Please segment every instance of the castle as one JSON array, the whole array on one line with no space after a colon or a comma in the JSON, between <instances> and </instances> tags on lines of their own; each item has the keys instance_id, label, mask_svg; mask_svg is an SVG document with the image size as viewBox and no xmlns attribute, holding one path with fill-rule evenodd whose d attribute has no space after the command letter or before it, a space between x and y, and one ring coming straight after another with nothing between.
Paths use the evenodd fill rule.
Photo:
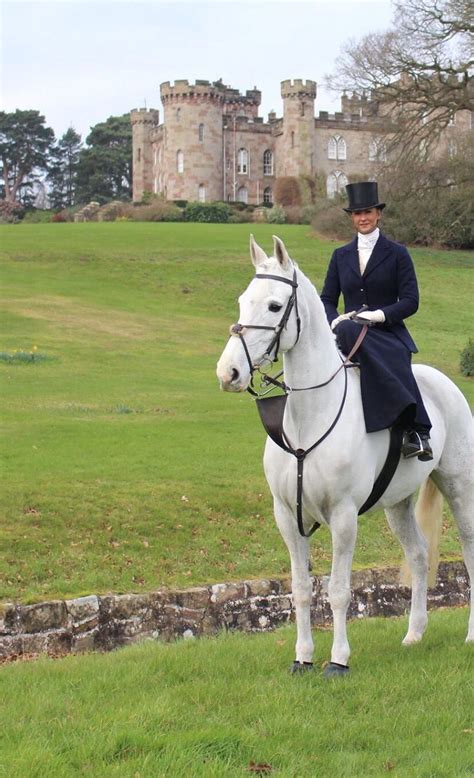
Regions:
<instances>
[{"instance_id":1,"label":"castle","mask_svg":"<svg viewBox=\"0 0 474 778\"><path fill-rule=\"evenodd\" d=\"M343 190L353 174L375 177L377 167L386 157L385 139L390 131L390 115L380 110L377 101L365 96L342 94L341 111L333 114L321 110L315 117L316 81L295 79L280 82L284 116L278 119L274 112L269 113L267 121L257 115L262 93L256 88L243 94L223 84L222 79L215 82L199 80L192 84L185 80L161 83L160 93L164 111L163 123L159 124L159 110L140 109L131 111L133 138L133 201L140 201L146 192L164 195L166 199L208 202L218 200L252 203L272 203L275 179L282 176L322 175L326 183L326 190L329 197ZM472 119L470 111L460 111L452 125L455 130L470 128ZM445 144L453 143L447 127Z\"/></svg>"}]
</instances>

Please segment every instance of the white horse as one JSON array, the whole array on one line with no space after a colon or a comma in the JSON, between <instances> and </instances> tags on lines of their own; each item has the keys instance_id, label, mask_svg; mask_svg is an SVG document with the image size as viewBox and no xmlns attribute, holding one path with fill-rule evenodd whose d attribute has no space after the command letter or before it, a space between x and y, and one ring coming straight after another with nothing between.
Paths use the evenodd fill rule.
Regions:
<instances>
[{"instance_id":1,"label":"white horse","mask_svg":"<svg viewBox=\"0 0 474 778\"><path fill-rule=\"evenodd\" d=\"M251 259L258 272L240 298L240 324L231 327L231 336L217 364L217 374L222 390L240 393L247 389L254 368L266 364L279 347L283 353L285 385L300 388L323 385L307 391L289 392L283 420L284 435L293 449L309 449L330 427L338 415L347 380L347 394L340 416L329 435L305 458L302 515L305 536L316 522L326 525L331 533L333 552L329 591L334 633L331 657L325 675L346 674L350 652L346 629L352 560L356 540L358 510L366 500L387 456L389 431L366 434L358 369L340 370L341 359L321 301L313 285L290 258L282 241L274 236L274 255L269 258L250 236ZM472 605L472 584L474 580L474 525L472 463L473 441L472 415L465 399L456 386L443 374L425 365L415 365L414 372L433 426L431 438L434 458L428 462L401 459L391 483L375 507L383 507L390 526L400 540L411 575L412 595L408 631L402 643L409 645L420 641L427 625L427 597L429 562L428 537L439 540L442 517L442 494L447 499L458 526L471 585L471 610L467 641L474 641L474 615ZM313 647L310 619L312 587L309 571L309 540L299 532L296 519L297 459L268 438L265 446L264 469L274 500L275 519L291 556L292 589L297 625L296 659L292 671L312 669ZM414 494L421 484L421 490L415 520ZM419 506L425 526L420 530Z\"/></svg>"}]
</instances>

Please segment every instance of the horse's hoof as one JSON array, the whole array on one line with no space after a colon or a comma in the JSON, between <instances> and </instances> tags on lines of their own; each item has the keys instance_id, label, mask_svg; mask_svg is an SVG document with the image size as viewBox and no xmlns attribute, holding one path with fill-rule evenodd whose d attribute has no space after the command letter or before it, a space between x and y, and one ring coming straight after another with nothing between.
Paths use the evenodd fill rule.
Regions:
<instances>
[{"instance_id":1,"label":"horse's hoof","mask_svg":"<svg viewBox=\"0 0 474 778\"><path fill-rule=\"evenodd\" d=\"M330 678L347 675L349 672L349 668L348 666L332 662L329 662L327 666L325 667L324 672L324 678Z\"/></svg>"},{"instance_id":2,"label":"horse's hoof","mask_svg":"<svg viewBox=\"0 0 474 778\"><path fill-rule=\"evenodd\" d=\"M290 674L302 674L313 670L313 662L300 662L295 660L292 665L290 669Z\"/></svg>"}]
</instances>

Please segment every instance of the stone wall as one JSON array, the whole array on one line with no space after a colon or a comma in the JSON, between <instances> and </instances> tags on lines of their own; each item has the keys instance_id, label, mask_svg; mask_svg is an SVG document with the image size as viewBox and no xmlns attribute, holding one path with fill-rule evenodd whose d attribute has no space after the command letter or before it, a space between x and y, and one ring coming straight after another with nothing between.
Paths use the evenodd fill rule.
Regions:
<instances>
[{"instance_id":1,"label":"stone wall","mask_svg":"<svg viewBox=\"0 0 474 778\"><path fill-rule=\"evenodd\" d=\"M236 630L248 632L262 632L271 630L292 620L291 586L287 579L279 580L253 580L234 583L225 583L182 590L162 590L146 594L94 595L68 600L47 602L31 605L8 603L0 606L0 658L4 659L42 653L57 655L97 650L108 651L123 645L147 639L169 641L180 637L189 638L215 634L221 630ZM352 577L352 595L349 618L403 615L409 607L410 590L398 585L398 569L356 571ZM437 588L429 592L429 607L465 605L468 601L468 586L466 570L462 562L440 564ZM313 578L312 624L330 624L331 614L327 594L328 576Z\"/></svg>"}]
</instances>

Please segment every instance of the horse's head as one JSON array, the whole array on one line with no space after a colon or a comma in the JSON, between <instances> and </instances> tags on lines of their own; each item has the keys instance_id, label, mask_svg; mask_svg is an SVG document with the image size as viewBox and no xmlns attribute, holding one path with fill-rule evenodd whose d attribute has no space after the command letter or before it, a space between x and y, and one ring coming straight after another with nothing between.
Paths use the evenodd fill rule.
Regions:
<instances>
[{"instance_id":1,"label":"horse's head","mask_svg":"<svg viewBox=\"0 0 474 778\"><path fill-rule=\"evenodd\" d=\"M232 325L230 330L231 336L217 364L217 375L222 389L226 391L241 392L247 389L254 369L273 361L279 350L286 351L297 341L299 333L299 325L296 302L296 269L288 254L283 242L277 237L273 236L274 244L273 256L268 257L251 235L250 240L250 252L252 261L256 269L256 275L239 299L239 323Z\"/></svg>"}]
</instances>

